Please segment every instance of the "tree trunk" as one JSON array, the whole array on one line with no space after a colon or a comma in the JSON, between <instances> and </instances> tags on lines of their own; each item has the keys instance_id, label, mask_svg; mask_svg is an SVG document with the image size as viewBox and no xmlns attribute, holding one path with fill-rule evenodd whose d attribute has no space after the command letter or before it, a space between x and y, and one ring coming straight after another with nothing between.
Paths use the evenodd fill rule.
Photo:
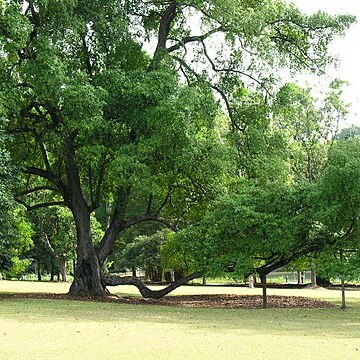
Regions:
<instances>
[{"instance_id":1,"label":"tree trunk","mask_svg":"<svg viewBox=\"0 0 360 360\"><path fill-rule=\"evenodd\" d=\"M248 278L248 287L250 288L254 288L254 281L255 283L254 279L254 276L252 275L251 274Z\"/></svg>"},{"instance_id":2,"label":"tree trunk","mask_svg":"<svg viewBox=\"0 0 360 360\"><path fill-rule=\"evenodd\" d=\"M66 282L67 280L67 270L66 257L64 255L60 255L59 258L59 262L60 270L61 280L62 282Z\"/></svg>"},{"instance_id":3,"label":"tree trunk","mask_svg":"<svg viewBox=\"0 0 360 360\"><path fill-rule=\"evenodd\" d=\"M40 261L41 260L37 259L37 278L40 283L42 280L40 265Z\"/></svg>"},{"instance_id":4,"label":"tree trunk","mask_svg":"<svg viewBox=\"0 0 360 360\"><path fill-rule=\"evenodd\" d=\"M316 276L316 282L317 286L326 287L330 286L331 284L331 282L329 280L319 276Z\"/></svg>"},{"instance_id":5,"label":"tree trunk","mask_svg":"<svg viewBox=\"0 0 360 360\"><path fill-rule=\"evenodd\" d=\"M342 300L342 304L341 309L345 309L346 307L345 289L345 277L343 273L341 275L341 288ZM344 251L340 250L340 260L342 264L344 259L343 252Z\"/></svg>"},{"instance_id":6,"label":"tree trunk","mask_svg":"<svg viewBox=\"0 0 360 360\"><path fill-rule=\"evenodd\" d=\"M106 296L106 292L101 283L101 276L102 272L98 257L93 244L90 223L90 208L82 192L80 176L76 161L76 155L74 143L75 142L76 132L74 132L64 139L64 145L66 164L67 179L68 183L66 189L65 197L69 203L69 207L72 211L76 227L77 239L76 249L77 261L74 275L74 279L69 291L69 294L77 296Z\"/></svg>"},{"instance_id":7,"label":"tree trunk","mask_svg":"<svg viewBox=\"0 0 360 360\"><path fill-rule=\"evenodd\" d=\"M316 287L316 267L314 263L315 262L312 262L311 267L311 287Z\"/></svg>"},{"instance_id":8,"label":"tree trunk","mask_svg":"<svg viewBox=\"0 0 360 360\"><path fill-rule=\"evenodd\" d=\"M70 295L81 296L106 296L106 292L101 282L101 269L94 248L88 254L78 257L78 261L76 266L74 279L71 285L69 293Z\"/></svg>"},{"instance_id":9,"label":"tree trunk","mask_svg":"<svg viewBox=\"0 0 360 360\"><path fill-rule=\"evenodd\" d=\"M265 275L260 275L262 286L262 308L267 308L267 276Z\"/></svg>"},{"instance_id":10,"label":"tree trunk","mask_svg":"<svg viewBox=\"0 0 360 360\"><path fill-rule=\"evenodd\" d=\"M345 281L343 275L341 278L341 286L342 302L341 309L345 309L346 308L346 304L345 289Z\"/></svg>"},{"instance_id":11,"label":"tree trunk","mask_svg":"<svg viewBox=\"0 0 360 360\"><path fill-rule=\"evenodd\" d=\"M74 275L74 279L69 292L70 295L81 296L106 296L106 292L101 282L101 277L102 273L100 264L94 247L92 242L92 238L90 226L90 213L82 208L73 210L73 211L77 232L77 246L76 250L77 256L77 261Z\"/></svg>"},{"instance_id":12,"label":"tree trunk","mask_svg":"<svg viewBox=\"0 0 360 360\"><path fill-rule=\"evenodd\" d=\"M55 268L53 262L51 265L50 278L50 282L54 282L55 274Z\"/></svg>"}]
</instances>

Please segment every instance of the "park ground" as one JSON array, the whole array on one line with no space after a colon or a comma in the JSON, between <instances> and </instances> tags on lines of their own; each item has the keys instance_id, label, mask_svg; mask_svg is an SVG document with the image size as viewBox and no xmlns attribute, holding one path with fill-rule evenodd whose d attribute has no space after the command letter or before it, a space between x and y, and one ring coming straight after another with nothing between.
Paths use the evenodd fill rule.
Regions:
<instances>
[{"instance_id":1,"label":"park ground","mask_svg":"<svg viewBox=\"0 0 360 360\"><path fill-rule=\"evenodd\" d=\"M191 308L92 302L65 300L37 299L0 297L0 360L55 359L193 359L302 359L360 359L360 291L354 290L347 291L348 309L340 310L341 295L339 290L283 289L268 289L269 295L301 296L320 299L330 302L334 307L322 309L243 309ZM4 281L0 281L0 294L21 293L66 293L70 284ZM260 295L261 290L236 287L186 286L174 291L174 295L218 294ZM137 294L136 288L124 286L111 289L117 295L131 297Z\"/></svg>"}]
</instances>

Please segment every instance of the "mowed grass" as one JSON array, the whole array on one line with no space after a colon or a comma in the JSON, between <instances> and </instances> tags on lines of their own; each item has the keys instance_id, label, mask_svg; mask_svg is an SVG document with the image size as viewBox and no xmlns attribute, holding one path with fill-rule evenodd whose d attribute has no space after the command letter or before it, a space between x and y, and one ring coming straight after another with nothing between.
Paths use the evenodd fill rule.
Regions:
<instances>
[{"instance_id":1,"label":"mowed grass","mask_svg":"<svg viewBox=\"0 0 360 360\"><path fill-rule=\"evenodd\" d=\"M349 308L344 311L339 308L306 310L302 309L200 309L72 301L24 299L4 300L0 301L0 359L105 359L109 358L126 359L304 359L360 359L360 293L356 291L348 291ZM0 292L66 292L69 284L17 282L0 281ZM281 290L269 289L269 294L309 296L326 299L336 304L340 302L340 292L333 290ZM176 290L177 294L219 293L258 294L261 290L229 287L200 287L188 286ZM136 290L131 287L117 287L112 290L117 293L136 294Z\"/></svg>"}]
</instances>

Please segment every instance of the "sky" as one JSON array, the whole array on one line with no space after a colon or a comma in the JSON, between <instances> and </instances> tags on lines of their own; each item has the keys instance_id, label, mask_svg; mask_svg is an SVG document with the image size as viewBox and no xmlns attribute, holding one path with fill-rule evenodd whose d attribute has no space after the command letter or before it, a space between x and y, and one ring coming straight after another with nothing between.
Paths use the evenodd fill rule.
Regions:
<instances>
[{"instance_id":1,"label":"sky","mask_svg":"<svg viewBox=\"0 0 360 360\"><path fill-rule=\"evenodd\" d=\"M356 16L358 22L352 25L346 34L344 38L340 38L334 41L331 47L331 53L336 54L340 60L340 64L338 69L332 73L327 74L333 78L339 78L346 81L350 84L344 89L343 100L352 104L350 110L347 120L341 127L345 127L354 124L360 126L360 0L288 0L295 3L299 9L307 13L311 14L319 10L325 11L330 14L350 14ZM319 79L314 79L314 83L319 82Z\"/></svg>"}]
</instances>

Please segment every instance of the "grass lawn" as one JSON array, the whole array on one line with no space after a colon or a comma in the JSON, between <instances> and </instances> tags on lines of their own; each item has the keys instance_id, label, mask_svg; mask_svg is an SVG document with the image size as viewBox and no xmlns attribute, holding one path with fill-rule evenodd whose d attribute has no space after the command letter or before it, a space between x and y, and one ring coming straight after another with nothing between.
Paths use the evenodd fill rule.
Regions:
<instances>
[{"instance_id":1,"label":"grass lawn","mask_svg":"<svg viewBox=\"0 0 360 360\"><path fill-rule=\"evenodd\" d=\"M0 359L104 359L108 358L127 359L286 359L360 359L360 291L348 291L349 308L343 311L338 308L305 310L301 309L255 309L212 309L182 308L54 300L17 299L0 301ZM67 292L68 284L17 282L0 281L0 292ZM333 290L281 290L269 289L269 294L310 296L325 299L338 304L340 300L340 292ZM189 287L177 289L178 294L217 293L260 294L260 289L254 289L223 287ZM135 294L137 290L130 287L120 287L112 290L117 293Z\"/></svg>"}]
</instances>

